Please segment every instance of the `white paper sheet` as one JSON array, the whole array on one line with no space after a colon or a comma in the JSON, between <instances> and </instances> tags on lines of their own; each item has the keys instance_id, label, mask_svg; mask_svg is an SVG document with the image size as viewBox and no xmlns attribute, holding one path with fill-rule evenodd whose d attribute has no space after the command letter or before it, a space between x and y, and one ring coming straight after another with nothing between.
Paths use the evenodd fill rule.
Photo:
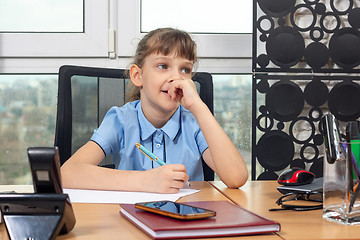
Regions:
<instances>
[{"instance_id":1,"label":"white paper sheet","mask_svg":"<svg viewBox=\"0 0 360 240\"><path fill-rule=\"evenodd\" d=\"M163 194L143 192L137 192L115 191L89 190L79 189L64 189L63 191L68 194L71 202L76 203L74 202L83 203L131 203L151 201L158 201L163 200L176 201L181 197L195 193L201 190L189 189L180 189L179 193L173 194Z\"/></svg>"}]
</instances>

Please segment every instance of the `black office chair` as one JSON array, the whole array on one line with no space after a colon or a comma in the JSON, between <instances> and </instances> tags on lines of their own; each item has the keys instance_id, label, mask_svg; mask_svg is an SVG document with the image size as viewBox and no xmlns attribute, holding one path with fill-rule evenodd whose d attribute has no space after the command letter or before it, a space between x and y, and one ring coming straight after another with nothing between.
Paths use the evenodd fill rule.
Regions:
<instances>
[{"instance_id":1,"label":"black office chair","mask_svg":"<svg viewBox=\"0 0 360 240\"><path fill-rule=\"evenodd\" d=\"M86 143L91 138L94 129L98 127L106 113L112 106L122 106L126 100L126 88L128 80L124 69L116 69L78 66L65 65L60 67L59 72L57 116L55 138L55 144L59 149L60 159L62 164L78 149ZM209 73L199 72L193 76L197 89L201 98L207 106L213 114L213 86L212 77ZM204 172L204 181L210 181L214 180L214 172L202 160ZM110 167L115 167L110 159L105 159L100 165Z\"/></svg>"}]
</instances>

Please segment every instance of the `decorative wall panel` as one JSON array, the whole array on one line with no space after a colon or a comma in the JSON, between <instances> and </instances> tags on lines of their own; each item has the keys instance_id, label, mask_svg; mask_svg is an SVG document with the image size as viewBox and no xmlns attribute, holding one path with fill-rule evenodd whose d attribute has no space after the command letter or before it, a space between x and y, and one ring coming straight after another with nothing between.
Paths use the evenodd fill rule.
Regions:
<instances>
[{"instance_id":1,"label":"decorative wall panel","mask_svg":"<svg viewBox=\"0 0 360 240\"><path fill-rule=\"evenodd\" d=\"M360 76L337 76L271 75L254 75L253 82L253 101L252 158L252 180L277 179L278 173L289 167L297 166L314 172L317 177L321 177L323 169L323 143L322 130L319 126L321 117L328 112L332 113L340 122L342 128L346 121L352 121L360 118Z\"/></svg>"},{"instance_id":2,"label":"decorative wall panel","mask_svg":"<svg viewBox=\"0 0 360 240\"><path fill-rule=\"evenodd\" d=\"M254 0L253 43L253 68L254 72L285 72L352 73L360 73L360 2L355 0L328 0L324 1L316 0Z\"/></svg>"}]
</instances>

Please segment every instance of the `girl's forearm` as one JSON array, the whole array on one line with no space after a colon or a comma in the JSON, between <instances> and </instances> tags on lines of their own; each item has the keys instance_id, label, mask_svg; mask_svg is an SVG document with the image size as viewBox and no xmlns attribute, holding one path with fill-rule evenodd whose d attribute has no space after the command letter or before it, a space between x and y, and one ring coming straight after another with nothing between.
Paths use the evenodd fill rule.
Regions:
<instances>
[{"instance_id":1,"label":"girl's forearm","mask_svg":"<svg viewBox=\"0 0 360 240\"><path fill-rule=\"evenodd\" d=\"M134 179L140 179L142 172L138 171L127 171L119 170L96 166L88 164L82 163L72 163L68 165L64 164L61 168L61 172L63 185L64 188L89 189L106 190L112 190L135 191L145 191L139 182L140 181L134 181Z\"/></svg>"}]
</instances>

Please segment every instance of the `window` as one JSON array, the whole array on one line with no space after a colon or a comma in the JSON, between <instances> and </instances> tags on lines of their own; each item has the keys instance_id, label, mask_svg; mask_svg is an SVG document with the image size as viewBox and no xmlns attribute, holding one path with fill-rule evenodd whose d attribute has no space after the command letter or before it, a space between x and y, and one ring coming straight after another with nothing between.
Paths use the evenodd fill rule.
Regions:
<instances>
[{"instance_id":1,"label":"window","mask_svg":"<svg viewBox=\"0 0 360 240\"><path fill-rule=\"evenodd\" d=\"M31 184L31 177L27 154L27 148L30 146L54 146L54 139L56 115L57 95L57 75L0 75L0 173L0 184Z\"/></svg>"},{"instance_id":2,"label":"window","mask_svg":"<svg viewBox=\"0 0 360 240\"><path fill-rule=\"evenodd\" d=\"M170 11L179 23L171 22L172 26L183 23L183 19L178 17L181 5L186 6L187 10L181 10L181 14L190 13L190 26L181 26L185 31L189 31L198 45L199 65L196 71L212 72L214 84L214 115L240 151L248 164L248 168L250 172L251 132L251 40L252 18L247 14L252 14L252 0L225 0L221 1L207 0L166 1L162 0L110 0L106 1L88 0L39 0L35 1L23 0L2 0L0 10L0 116L0 184L27 184L31 182L26 148L30 146L53 146L56 120L57 73L60 66L67 64L116 68L127 68L138 41L145 33L159 24L147 25L147 18L156 15L152 6L166 6L171 2L171 7L179 3L179 7ZM32 18L17 18L21 9L28 6L28 2L42 2L40 14L51 17L53 21L48 20L47 25L39 26L33 22L25 27L21 19L35 20L36 11L40 9L39 5L27 9L22 15L30 14ZM218 16L222 11L218 4L225 5L230 12L224 16L236 17L232 20ZM203 21L206 17L218 21L224 19L221 28L217 28L213 23L207 24L209 20ZM54 9L43 11L45 4ZM215 13L210 11L210 5L215 6ZM204 9L199 9L198 4L206 5ZM197 23L206 23L204 29ZM146 16L146 10L153 14ZM71 17L71 25L66 23ZM109 52L115 53L109 58ZM165 20L169 25L171 20ZM231 22L236 24L229 26ZM161 14L162 20L165 15ZM61 18L65 13L66 17ZM60 25L58 19L62 21Z\"/></svg>"},{"instance_id":3,"label":"window","mask_svg":"<svg viewBox=\"0 0 360 240\"><path fill-rule=\"evenodd\" d=\"M179 1L157 0L141 0L141 32L148 32L158 27L168 26L186 30L186 31L194 33L214 33L231 34L252 33L252 1L244 0L227 0L223 1L213 0L185 0Z\"/></svg>"},{"instance_id":4,"label":"window","mask_svg":"<svg viewBox=\"0 0 360 240\"><path fill-rule=\"evenodd\" d=\"M249 172L251 168L251 141L252 105L252 75L227 75L213 74L214 92L214 115L216 119L230 138L242 155L247 166Z\"/></svg>"},{"instance_id":5,"label":"window","mask_svg":"<svg viewBox=\"0 0 360 240\"><path fill-rule=\"evenodd\" d=\"M30 19L23 16L19 17L19 12L31 2L33 5L35 1L17 0L16 1L9 0L0 3L2 6L0 11L1 15L0 34L1 43L0 48L1 57L63 57L67 56L72 57L87 57L108 57L108 6L107 1L86 0L86 4L79 0L69 1L59 1L53 0L44 5L36 1L36 9L40 9L41 15L31 10L30 6L24 10L27 14L31 14ZM68 20L69 15L75 23L72 27L74 29L69 29ZM35 15L44 17L41 24ZM44 7L49 6L52 10L51 15ZM79 22L84 21L85 25L79 27ZM2 19L10 17L11 21ZM29 26L24 25L28 22L32 24ZM56 9L51 3L57 5ZM63 12L66 8L66 13ZM24 23L23 19L27 20Z\"/></svg>"},{"instance_id":6,"label":"window","mask_svg":"<svg viewBox=\"0 0 360 240\"><path fill-rule=\"evenodd\" d=\"M173 20L173 25L182 26L179 23L183 15L190 11L194 4L202 4L202 8L195 8L196 16L191 16L191 21L198 22L205 16L209 15L213 19L219 18L218 14L214 15L214 13L207 10L212 5L215 9L220 1L189 0L185 1L162 1L158 0L154 1L148 0L135 1L119 0L118 9L119 27L127 34L117 38L118 52L118 56L132 56L137 42L144 34L142 30L146 31L151 28L164 27L168 24L167 21L157 21L158 24L166 24L164 25L154 25L157 23L141 26L141 18L149 19L149 15L160 15L162 19L166 14L163 12L170 12L176 17L177 25ZM251 57L251 34L230 33L218 34L211 33L207 34L195 34L194 32L193 37L198 44L199 57L215 57L238 58ZM245 12L252 13L252 0L235 1L231 0L223 0L220 4L236 9L239 14L233 15L233 19L227 21L232 22L237 22L236 18L241 15L240 11L247 9ZM156 6L158 8L163 7L167 7L172 10L158 11L161 13L152 12L150 5ZM251 26L252 18L247 14L239 22L248 22L248 26ZM180 5L184 4L186 10L177 10L177 6L176 2L180 2ZM185 28L184 30L190 32L191 30ZM240 7L238 2L242 3ZM149 10L150 14L145 11ZM140 11L143 7L144 9Z\"/></svg>"},{"instance_id":7,"label":"window","mask_svg":"<svg viewBox=\"0 0 360 240\"><path fill-rule=\"evenodd\" d=\"M84 5L83 0L64 0L60 1L54 0L39 0L35 1L23 0L2 0L0 11L0 32L84 32L83 27L84 23L83 18L83 13Z\"/></svg>"}]
</instances>

